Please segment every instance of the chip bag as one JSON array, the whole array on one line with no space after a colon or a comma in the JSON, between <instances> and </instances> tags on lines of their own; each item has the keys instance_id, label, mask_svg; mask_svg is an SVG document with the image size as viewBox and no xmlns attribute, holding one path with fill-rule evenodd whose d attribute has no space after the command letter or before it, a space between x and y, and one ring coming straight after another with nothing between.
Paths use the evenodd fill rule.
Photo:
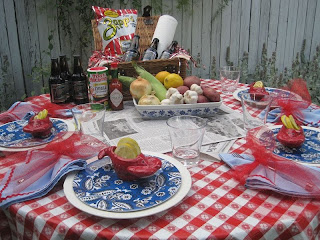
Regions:
<instances>
[{"instance_id":1,"label":"chip bag","mask_svg":"<svg viewBox=\"0 0 320 240\"><path fill-rule=\"evenodd\" d=\"M134 35L137 23L137 10L133 9L121 9L117 10L109 8L104 8L95 6L91 6L95 14L99 32L102 39L103 51L106 56L120 56L124 54L130 46L132 39Z\"/></svg>"}]
</instances>

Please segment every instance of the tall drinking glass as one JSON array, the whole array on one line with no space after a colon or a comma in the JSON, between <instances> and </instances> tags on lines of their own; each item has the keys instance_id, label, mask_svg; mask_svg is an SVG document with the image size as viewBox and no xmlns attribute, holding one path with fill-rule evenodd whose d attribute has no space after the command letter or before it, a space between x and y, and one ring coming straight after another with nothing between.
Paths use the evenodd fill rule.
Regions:
<instances>
[{"instance_id":1,"label":"tall drinking glass","mask_svg":"<svg viewBox=\"0 0 320 240\"><path fill-rule=\"evenodd\" d=\"M220 69L220 76L221 88L222 92L226 94L230 94L234 92L237 89L240 77L240 71L238 67L230 66L225 66Z\"/></svg>"}]
</instances>

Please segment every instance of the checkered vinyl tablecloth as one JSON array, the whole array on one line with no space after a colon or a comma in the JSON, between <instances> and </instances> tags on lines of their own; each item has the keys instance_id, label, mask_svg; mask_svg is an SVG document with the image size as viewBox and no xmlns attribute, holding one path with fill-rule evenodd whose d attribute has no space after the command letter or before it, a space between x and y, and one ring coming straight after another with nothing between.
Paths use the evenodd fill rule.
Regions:
<instances>
[{"instance_id":1,"label":"checkered vinyl tablecloth","mask_svg":"<svg viewBox=\"0 0 320 240\"><path fill-rule=\"evenodd\" d=\"M307 199L296 199L268 191L262 191L248 190L232 178L232 172L225 164L218 162L201 161L198 166L190 169L192 177L192 188L182 202L170 209L151 216L137 219L123 220L106 219L94 216L81 211L71 205L65 197L62 187L63 181L60 181L52 191L44 197L13 205L7 210L0 213L0 239L14 238L23 239L137 239L282 239L318 239L320 228L320 201ZM224 104L235 110L240 111L241 105L230 95L222 95ZM243 143L242 139L236 142L233 149L240 152L245 151L241 147ZM6 163L5 159L0 159L0 165L3 171L13 163ZM204 80L203 83L217 88L218 81Z\"/></svg>"}]
</instances>

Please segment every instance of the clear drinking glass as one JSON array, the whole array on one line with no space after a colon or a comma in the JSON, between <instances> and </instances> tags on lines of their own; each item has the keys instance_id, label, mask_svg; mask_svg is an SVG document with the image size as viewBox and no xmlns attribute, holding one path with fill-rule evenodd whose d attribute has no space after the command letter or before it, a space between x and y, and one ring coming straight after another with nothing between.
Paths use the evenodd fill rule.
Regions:
<instances>
[{"instance_id":1,"label":"clear drinking glass","mask_svg":"<svg viewBox=\"0 0 320 240\"><path fill-rule=\"evenodd\" d=\"M220 75L221 89L223 93L232 93L237 89L240 77L240 71L238 67L230 66L225 66L220 69Z\"/></svg>"},{"instance_id":2,"label":"clear drinking glass","mask_svg":"<svg viewBox=\"0 0 320 240\"><path fill-rule=\"evenodd\" d=\"M195 166L199 162L200 158L200 151L207 121L206 119L195 116L176 116L168 119L167 124L169 130L171 141L173 156L179 160L184 166L189 167Z\"/></svg>"}]
</instances>

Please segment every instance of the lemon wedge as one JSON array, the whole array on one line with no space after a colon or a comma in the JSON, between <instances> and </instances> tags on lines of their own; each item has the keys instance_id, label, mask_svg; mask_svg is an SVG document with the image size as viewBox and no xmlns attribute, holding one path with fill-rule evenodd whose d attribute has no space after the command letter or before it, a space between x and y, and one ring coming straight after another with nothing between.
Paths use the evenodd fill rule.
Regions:
<instances>
[{"instance_id":1,"label":"lemon wedge","mask_svg":"<svg viewBox=\"0 0 320 240\"><path fill-rule=\"evenodd\" d=\"M38 120L45 119L48 113L49 112L45 109L41 111L33 118L36 119L40 119Z\"/></svg>"},{"instance_id":2,"label":"lemon wedge","mask_svg":"<svg viewBox=\"0 0 320 240\"><path fill-rule=\"evenodd\" d=\"M135 155L135 150L131 145L127 144L123 144L119 146L118 145L115 151L115 154L119 156L120 157L127 159L133 159L137 157L136 153Z\"/></svg>"},{"instance_id":3,"label":"lemon wedge","mask_svg":"<svg viewBox=\"0 0 320 240\"><path fill-rule=\"evenodd\" d=\"M296 122L293 116L291 115L289 115L289 119L294 129L299 130L300 128L296 123Z\"/></svg>"},{"instance_id":4,"label":"lemon wedge","mask_svg":"<svg viewBox=\"0 0 320 240\"><path fill-rule=\"evenodd\" d=\"M252 86L255 87L262 88L263 86L263 82L262 81L258 81Z\"/></svg>"},{"instance_id":5,"label":"lemon wedge","mask_svg":"<svg viewBox=\"0 0 320 240\"><path fill-rule=\"evenodd\" d=\"M134 139L127 137L120 139L117 145L117 147L121 146L122 145L128 144L129 145L133 148L133 150L137 157L140 153L141 155L141 150L138 144Z\"/></svg>"}]
</instances>

